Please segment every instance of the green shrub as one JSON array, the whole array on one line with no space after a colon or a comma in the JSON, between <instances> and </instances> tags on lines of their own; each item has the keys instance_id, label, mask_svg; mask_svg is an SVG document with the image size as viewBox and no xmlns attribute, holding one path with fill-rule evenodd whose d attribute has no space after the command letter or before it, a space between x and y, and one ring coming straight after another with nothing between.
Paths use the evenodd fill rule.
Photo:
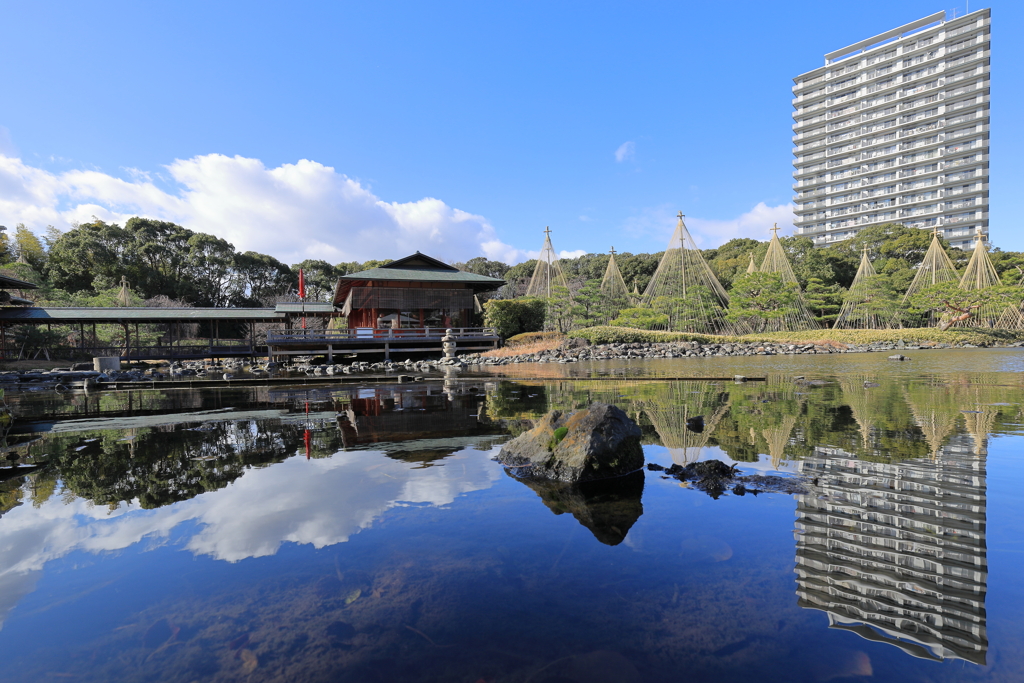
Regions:
<instances>
[{"instance_id":1,"label":"green shrub","mask_svg":"<svg viewBox=\"0 0 1024 683\"><path fill-rule=\"evenodd\" d=\"M610 326L635 328L646 330L668 327L669 321L669 315L646 308L626 308L619 311L618 315L615 319L610 321Z\"/></svg>"},{"instance_id":2,"label":"green shrub","mask_svg":"<svg viewBox=\"0 0 1024 683\"><path fill-rule=\"evenodd\" d=\"M522 333L540 331L544 327L546 308L546 303L543 299L522 297L514 299L493 299L484 303L484 325L496 329L499 336L506 339Z\"/></svg>"}]
</instances>

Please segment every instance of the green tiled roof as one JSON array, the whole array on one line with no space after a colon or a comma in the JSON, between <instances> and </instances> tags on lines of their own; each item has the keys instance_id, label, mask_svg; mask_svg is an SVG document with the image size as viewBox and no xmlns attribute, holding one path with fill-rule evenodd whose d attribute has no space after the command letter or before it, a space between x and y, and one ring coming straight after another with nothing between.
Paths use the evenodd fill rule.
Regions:
<instances>
[{"instance_id":1,"label":"green tiled roof","mask_svg":"<svg viewBox=\"0 0 1024 683\"><path fill-rule=\"evenodd\" d=\"M456 283L493 285L495 289L504 284L503 280L486 276L455 270L450 271L421 268L393 268L381 267L342 276L341 280L385 280Z\"/></svg>"}]
</instances>

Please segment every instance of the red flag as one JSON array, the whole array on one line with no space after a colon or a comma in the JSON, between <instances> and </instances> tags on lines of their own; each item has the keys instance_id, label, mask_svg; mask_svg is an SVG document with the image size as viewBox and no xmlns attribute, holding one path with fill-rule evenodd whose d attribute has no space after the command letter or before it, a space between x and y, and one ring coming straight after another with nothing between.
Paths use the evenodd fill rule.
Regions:
<instances>
[{"instance_id":1,"label":"red flag","mask_svg":"<svg viewBox=\"0 0 1024 683\"><path fill-rule=\"evenodd\" d=\"M305 280L303 271L300 267L299 274L298 294L301 299L304 299L306 294L305 291Z\"/></svg>"}]
</instances>

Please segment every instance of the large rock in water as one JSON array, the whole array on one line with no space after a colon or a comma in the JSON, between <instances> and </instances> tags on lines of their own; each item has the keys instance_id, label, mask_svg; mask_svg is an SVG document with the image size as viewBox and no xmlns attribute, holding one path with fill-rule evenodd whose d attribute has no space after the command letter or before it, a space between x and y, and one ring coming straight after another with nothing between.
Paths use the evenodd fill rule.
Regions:
<instances>
[{"instance_id":1,"label":"large rock in water","mask_svg":"<svg viewBox=\"0 0 1024 683\"><path fill-rule=\"evenodd\" d=\"M623 475L643 467L644 459L641 444L641 428L620 409L612 405L594 402L587 409L569 413L556 410L545 415L533 429L524 433L505 444L496 459L506 465L516 467L530 466L520 475L574 483L593 481Z\"/></svg>"}]
</instances>

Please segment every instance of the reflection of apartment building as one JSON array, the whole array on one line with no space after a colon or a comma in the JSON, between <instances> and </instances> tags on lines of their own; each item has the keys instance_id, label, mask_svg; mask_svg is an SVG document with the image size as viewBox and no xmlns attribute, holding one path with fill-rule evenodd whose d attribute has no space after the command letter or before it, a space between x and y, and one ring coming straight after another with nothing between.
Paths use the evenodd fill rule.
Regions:
<instances>
[{"instance_id":1,"label":"reflection of apartment building","mask_svg":"<svg viewBox=\"0 0 1024 683\"><path fill-rule=\"evenodd\" d=\"M990 10L985 9L950 19L943 11L825 55L825 65L794 78L795 231L822 245L851 238L861 228L890 222L937 230L956 247L973 248L976 233L988 233Z\"/></svg>"},{"instance_id":2,"label":"reflection of apartment building","mask_svg":"<svg viewBox=\"0 0 1024 683\"><path fill-rule=\"evenodd\" d=\"M987 582L986 533L986 473L984 456L975 455L970 437L954 436L935 458L892 463L866 462L837 449L818 449L817 456L801 462L801 471L812 482L806 495L798 496L796 531L797 594L799 606L825 611L831 627L852 631L867 639L889 643L914 656L935 660L956 658L984 665L987 648L985 600Z\"/></svg>"}]
</instances>

